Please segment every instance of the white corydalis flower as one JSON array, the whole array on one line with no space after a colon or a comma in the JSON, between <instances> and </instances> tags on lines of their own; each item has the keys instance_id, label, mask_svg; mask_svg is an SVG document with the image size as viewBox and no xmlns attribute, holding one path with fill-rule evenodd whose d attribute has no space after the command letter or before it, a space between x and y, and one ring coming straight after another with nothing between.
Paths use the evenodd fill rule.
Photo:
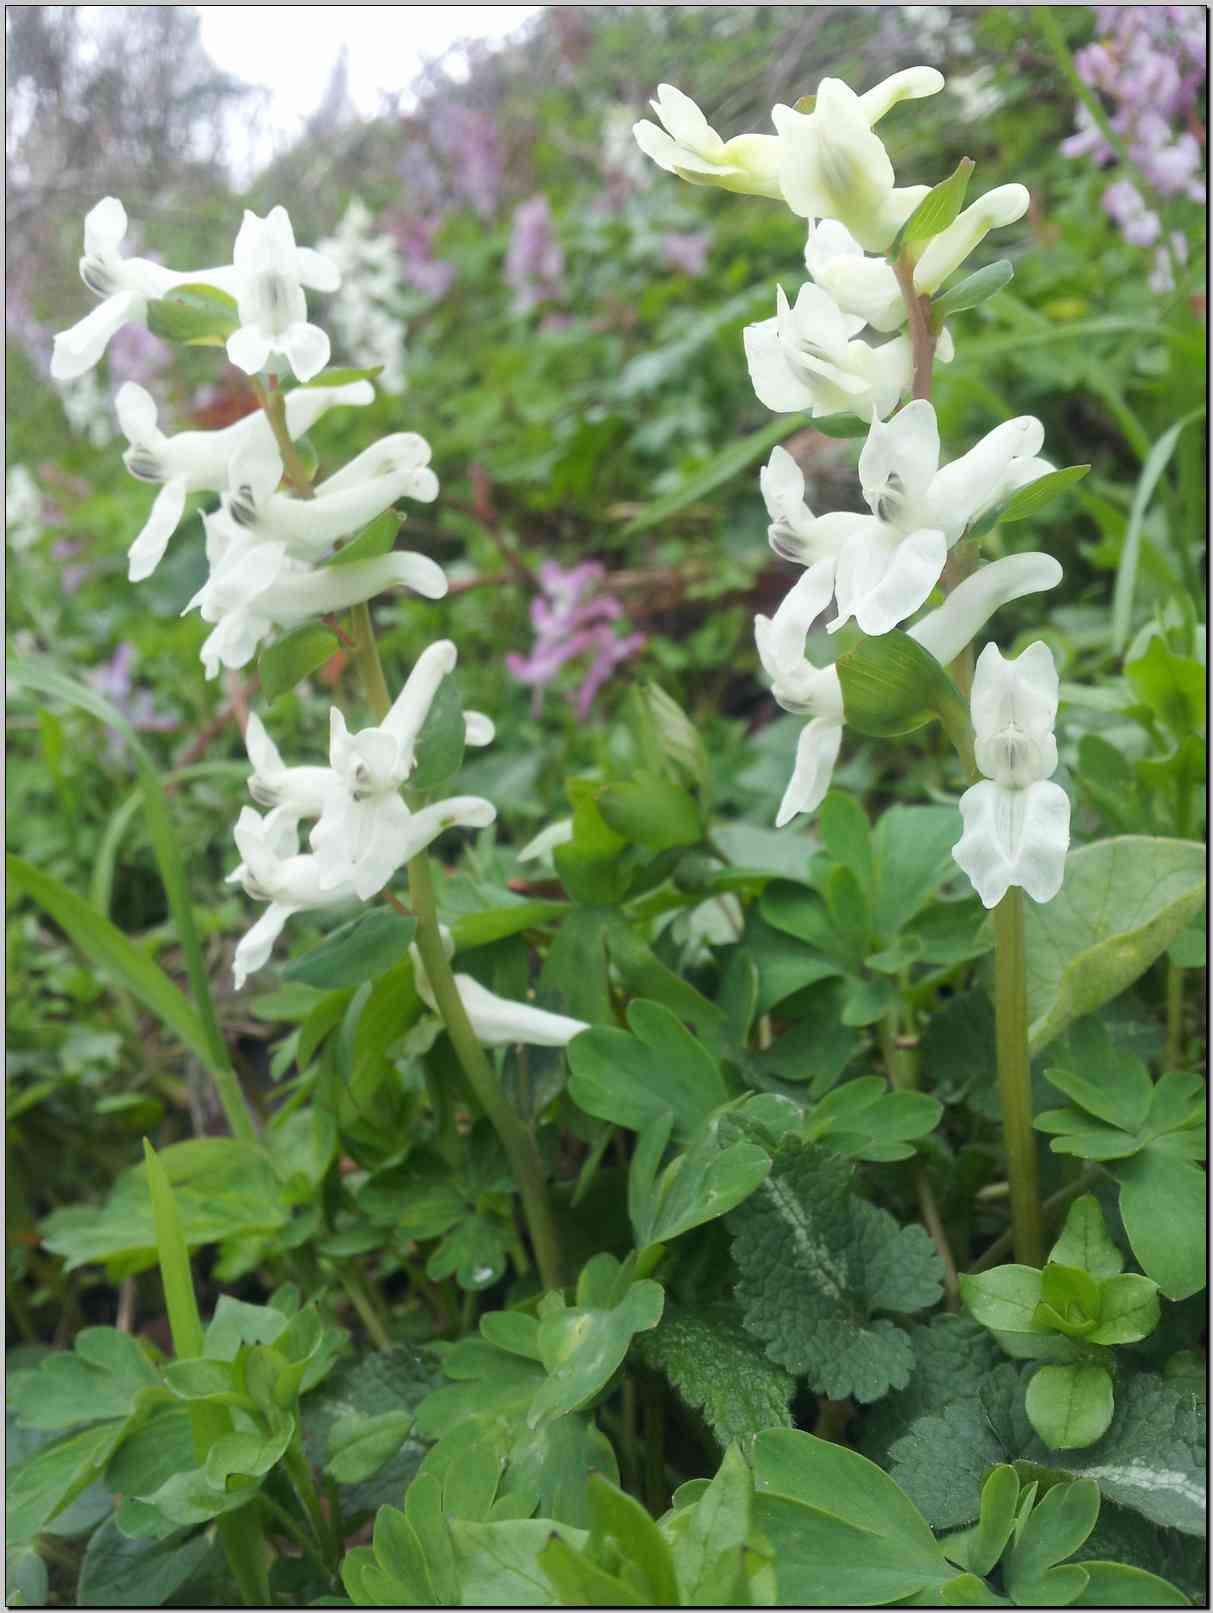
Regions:
<instances>
[{"instance_id":1,"label":"white corydalis flower","mask_svg":"<svg viewBox=\"0 0 1213 1613\"><path fill-rule=\"evenodd\" d=\"M912 353L908 337L901 335L877 348L854 338L865 322L861 316L845 314L822 288L806 282L801 288L794 305L790 305L782 288L777 288L777 316L744 327L743 338L750 378L759 400L777 413L809 409L814 416L845 412L870 420L873 410L881 419L891 411L911 385Z\"/></svg>"},{"instance_id":2,"label":"white corydalis flower","mask_svg":"<svg viewBox=\"0 0 1213 1613\"><path fill-rule=\"evenodd\" d=\"M841 744L844 716L841 685L834 667L817 668L804 657L808 632L827 607L833 594L834 562L828 557L815 562L796 583L771 619L761 615L755 617L755 638L762 667L772 682L772 693L778 704L791 713L812 717L800 734L793 773L776 815L776 827L783 827L800 813L814 811L827 793Z\"/></svg>"},{"instance_id":3,"label":"white corydalis flower","mask_svg":"<svg viewBox=\"0 0 1213 1613\"><path fill-rule=\"evenodd\" d=\"M966 791L959 802L964 829L952 856L969 877L985 908L997 906L1011 886L1021 886L1038 903L1050 901L1061 888L1069 839L1070 802L1063 789L1048 778L1058 765L1053 729L1058 701L1058 675L1048 646L1039 641L1029 646L1015 661L1005 660L995 645L988 644L978 659L971 694L976 763L986 778Z\"/></svg>"},{"instance_id":4,"label":"white corydalis flower","mask_svg":"<svg viewBox=\"0 0 1213 1613\"><path fill-rule=\"evenodd\" d=\"M357 900L351 881L343 886L321 884L322 864L317 856L298 853L297 836L271 814L265 819L248 807L242 809L233 833L243 861L228 879L242 884L251 898L269 903L265 912L237 945L233 963L236 990L242 989L248 976L264 966L281 931L292 914L306 909L346 906Z\"/></svg>"},{"instance_id":5,"label":"white corydalis flower","mask_svg":"<svg viewBox=\"0 0 1213 1613\"><path fill-rule=\"evenodd\" d=\"M470 975L460 973L453 976L455 986L477 1040L487 1046L521 1044L556 1047L564 1046L588 1026L585 1022L501 997L489 991ZM433 1014L440 1013L418 946L410 945L418 994ZM454 955L453 940L447 926L440 926L440 935L448 960Z\"/></svg>"},{"instance_id":6,"label":"white corydalis flower","mask_svg":"<svg viewBox=\"0 0 1213 1613\"><path fill-rule=\"evenodd\" d=\"M813 716L800 735L792 776L776 816L776 827L783 827L800 813L814 811L827 794L840 748L845 717L841 683L833 666L818 668L804 658L808 631L829 605L833 562L827 558L815 563L790 591L773 618L755 617L755 638L763 668L772 681L772 695L786 711ZM1012 600L1057 586L1063 570L1054 557L1032 552L996 561L960 584L943 604L911 628L908 634L945 666L957 657L998 608Z\"/></svg>"},{"instance_id":7,"label":"white corydalis flower","mask_svg":"<svg viewBox=\"0 0 1213 1613\"><path fill-rule=\"evenodd\" d=\"M193 491L220 491L227 486L231 464L250 445L273 450L274 441L269 422L260 409L219 431L184 431L168 437L159 429L157 407L151 395L141 386L128 382L121 387L114 401L118 419L129 446L123 457L128 472L142 481L162 484L145 524L128 551L130 581L141 581L154 572L183 516L187 495ZM304 433L329 409L337 405L368 405L374 400L374 389L366 380L335 387L296 388L285 396L286 427L293 441Z\"/></svg>"},{"instance_id":8,"label":"white corydalis flower","mask_svg":"<svg viewBox=\"0 0 1213 1613\"><path fill-rule=\"evenodd\" d=\"M806 267L814 282L832 297L844 313L859 316L875 329L886 333L900 330L907 318L904 299L891 264L883 257L867 255L843 224L832 218L811 224L805 252ZM914 290L930 297L954 273L991 229L1008 225L1025 215L1030 202L1029 191L1022 185L1012 184L992 189L959 214L952 224L926 242L920 251L913 275Z\"/></svg>"},{"instance_id":9,"label":"white corydalis flower","mask_svg":"<svg viewBox=\"0 0 1213 1613\"><path fill-rule=\"evenodd\" d=\"M633 124L633 134L638 145L658 166L693 184L713 186L740 193L780 198L777 137L747 134L725 141L712 129L696 103L672 85L662 83L651 105L663 128L646 119Z\"/></svg>"},{"instance_id":10,"label":"white corydalis flower","mask_svg":"<svg viewBox=\"0 0 1213 1613\"><path fill-rule=\"evenodd\" d=\"M873 125L898 101L932 95L943 87L943 76L934 69L923 66L900 71L860 97L837 78L822 79L812 112L801 113L780 104L772 110L772 119L780 136L778 172L782 195L793 212L804 218L826 218L839 220L866 251L882 252L928 190L924 185L896 189L892 165L880 138L872 132Z\"/></svg>"},{"instance_id":11,"label":"white corydalis flower","mask_svg":"<svg viewBox=\"0 0 1213 1613\"><path fill-rule=\"evenodd\" d=\"M493 822L496 814L491 802L474 796L453 797L411 812L398 793L416 766L416 744L442 680L456 667L456 645L446 639L430 646L421 656L381 725L351 734L339 709L331 710L330 767L338 787L326 798L324 809L310 837L310 844L329 869L336 884L349 877L362 900L376 894L397 869L449 827L481 828ZM480 714L472 714L475 722L465 725L465 737L486 744L492 737L492 723Z\"/></svg>"},{"instance_id":12,"label":"white corydalis flower","mask_svg":"<svg viewBox=\"0 0 1213 1613\"><path fill-rule=\"evenodd\" d=\"M227 339L229 361L250 375L263 371L272 355L282 354L299 380L308 381L328 363L331 348L328 336L322 329L308 323L304 286L324 292L336 291L340 283L339 269L317 251L297 247L289 217L284 207L276 206L264 219L246 210L233 250L240 328Z\"/></svg>"},{"instance_id":13,"label":"white corydalis flower","mask_svg":"<svg viewBox=\"0 0 1213 1613\"><path fill-rule=\"evenodd\" d=\"M849 512L834 512L815 517L805 501L805 478L797 462L786 449L776 445L767 464L760 472L760 486L769 517L768 540L774 552L784 558L807 567L824 558L836 559L845 544L869 520L865 515Z\"/></svg>"},{"instance_id":14,"label":"white corydalis flower","mask_svg":"<svg viewBox=\"0 0 1213 1613\"><path fill-rule=\"evenodd\" d=\"M828 629L835 633L853 617L865 634L876 636L888 631L920 608L940 579L949 551L975 520L1015 491L1052 469L1047 461L1035 457L1043 442L1043 427L1034 417L1020 417L996 427L966 455L941 468L938 426L933 406L926 400L913 400L886 424L874 418L858 464L863 495L872 513L844 544L838 556L836 583L838 614Z\"/></svg>"},{"instance_id":15,"label":"white corydalis flower","mask_svg":"<svg viewBox=\"0 0 1213 1613\"><path fill-rule=\"evenodd\" d=\"M128 217L120 199L106 196L91 209L84 221L84 254L79 261L80 278L102 303L74 326L54 337L50 376L59 382L76 379L95 367L104 354L112 337L126 324L146 322L148 301L163 297L173 286L190 283L205 283L230 291L235 275L230 267L175 272L142 257L124 257L120 249L128 229Z\"/></svg>"},{"instance_id":16,"label":"white corydalis flower","mask_svg":"<svg viewBox=\"0 0 1213 1613\"><path fill-rule=\"evenodd\" d=\"M429 464L431 447L418 433L399 433L378 441L314 489L314 496L306 500L278 490L283 474L282 460L273 441L260 436L242 445L227 470L229 491L223 505L234 522L264 543L285 543L287 553L296 558L314 560L323 557L337 541L356 532L403 497L430 503L438 496L439 483Z\"/></svg>"},{"instance_id":17,"label":"white corydalis flower","mask_svg":"<svg viewBox=\"0 0 1213 1613\"><path fill-rule=\"evenodd\" d=\"M217 675L220 665L234 670L250 662L262 640L276 627L286 627L361 603L390 588L406 587L430 599L442 598L447 588L446 576L433 560L418 553L398 552L339 566L316 567L289 556L284 541L261 542L238 527L222 509L203 517L211 576L182 612L196 609L215 629L202 646L201 655L208 679Z\"/></svg>"}]
</instances>

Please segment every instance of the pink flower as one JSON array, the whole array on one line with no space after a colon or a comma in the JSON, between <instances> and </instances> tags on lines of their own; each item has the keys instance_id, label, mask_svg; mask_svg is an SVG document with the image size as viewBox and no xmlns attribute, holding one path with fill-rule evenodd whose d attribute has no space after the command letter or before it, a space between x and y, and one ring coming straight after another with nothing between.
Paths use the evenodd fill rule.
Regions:
<instances>
[{"instance_id":1,"label":"pink flower","mask_svg":"<svg viewBox=\"0 0 1213 1613\"><path fill-rule=\"evenodd\" d=\"M545 561L539 569L543 595L533 600L529 614L537 636L529 657L511 653L506 656L506 666L516 680L535 689L532 710L537 717L542 707L542 691L567 661L593 651L593 659L575 698L578 718L585 719L596 696L617 665L636 653L647 640L642 632L619 639L609 625L623 616L623 607L615 597L605 593L586 598L607 573L598 562L588 561L567 571L554 561Z\"/></svg>"},{"instance_id":2,"label":"pink flower","mask_svg":"<svg viewBox=\"0 0 1213 1613\"><path fill-rule=\"evenodd\" d=\"M519 206L514 213L504 272L505 280L515 293L515 312L526 312L540 303L559 299L563 293L564 254L555 236L550 208L546 196L540 194Z\"/></svg>"}]
</instances>

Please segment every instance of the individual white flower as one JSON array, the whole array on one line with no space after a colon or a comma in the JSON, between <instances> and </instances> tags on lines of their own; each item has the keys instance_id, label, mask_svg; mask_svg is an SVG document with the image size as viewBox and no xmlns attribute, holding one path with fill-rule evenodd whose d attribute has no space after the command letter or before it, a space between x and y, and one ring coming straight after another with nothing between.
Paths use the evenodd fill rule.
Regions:
<instances>
[{"instance_id":1,"label":"individual white flower","mask_svg":"<svg viewBox=\"0 0 1213 1613\"><path fill-rule=\"evenodd\" d=\"M755 637L763 667L772 681L772 694L784 709L813 717L800 734L793 772L776 817L776 827L783 827L799 813L814 811L827 793L840 748L845 714L840 680L833 666L818 668L805 659L805 644L810 628L828 606L832 585L832 563L828 558L818 561L800 578L771 619L755 618ZM1017 598L1056 586L1063 574L1060 564L1048 555L1033 553L1007 557L993 563L959 584L944 603L913 626L908 634L945 666L956 658L1000 606Z\"/></svg>"},{"instance_id":2,"label":"individual white flower","mask_svg":"<svg viewBox=\"0 0 1213 1613\"><path fill-rule=\"evenodd\" d=\"M780 136L778 173L781 191L791 210L804 218L830 218L842 222L865 251L882 252L928 190L924 185L896 189L892 164L880 139L871 127L898 101L933 94L943 87L943 76L930 67L916 67L899 72L859 97L840 79L822 79L812 111L806 114L778 104L771 117Z\"/></svg>"},{"instance_id":3,"label":"individual white flower","mask_svg":"<svg viewBox=\"0 0 1213 1613\"><path fill-rule=\"evenodd\" d=\"M521 1043L538 1046L562 1047L588 1026L585 1022L497 996L468 974L455 974L452 979L478 1041L487 1046L499 1046ZM418 948L415 942L410 947L418 993L432 1013L439 1014L439 1009ZM453 940L447 926L440 926L440 935L448 960L454 955Z\"/></svg>"},{"instance_id":4,"label":"individual white flower","mask_svg":"<svg viewBox=\"0 0 1213 1613\"><path fill-rule=\"evenodd\" d=\"M304 499L278 490L284 467L275 443L260 436L241 444L228 466L229 492L222 503L233 521L264 542L282 542L294 558L319 559L340 539L357 531L403 497L431 503L438 495L438 480L428 463L432 450L418 433L398 433L378 441L313 489L314 497Z\"/></svg>"},{"instance_id":5,"label":"individual white flower","mask_svg":"<svg viewBox=\"0 0 1213 1613\"><path fill-rule=\"evenodd\" d=\"M795 305L790 307L782 288L777 288L777 312L774 318L745 326L743 338L750 377L759 400L777 413L810 409L814 416L846 411L870 420L873 410L881 419L894 408L912 381L912 350L907 336L899 336L877 348L853 338L866 322L860 315L845 314L826 292L808 282L800 288Z\"/></svg>"},{"instance_id":6,"label":"individual white flower","mask_svg":"<svg viewBox=\"0 0 1213 1613\"><path fill-rule=\"evenodd\" d=\"M642 150L662 168L693 184L713 186L736 192L780 198L778 138L748 133L725 141L711 128L697 104L671 84L660 84L656 99L650 102L664 129L645 119L633 125L634 138Z\"/></svg>"},{"instance_id":7,"label":"individual white flower","mask_svg":"<svg viewBox=\"0 0 1213 1613\"><path fill-rule=\"evenodd\" d=\"M336 291L341 281L338 269L316 250L297 247L289 217L284 207L278 205L263 219L246 209L233 251L240 328L227 339L227 354L233 364L251 375L262 371L273 354L283 354L300 382L309 380L327 365L331 350L328 336L322 329L308 323L304 286L324 292Z\"/></svg>"},{"instance_id":8,"label":"individual white flower","mask_svg":"<svg viewBox=\"0 0 1213 1613\"><path fill-rule=\"evenodd\" d=\"M334 884L350 879L362 900L375 895L395 871L448 827L486 827L497 815L491 802L474 796L453 797L411 813L398 793L415 767L415 746L440 684L456 665L456 647L447 639L430 646L421 656L381 725L350 734L339 709L331 709L330 767L339 787L326 797L324 809L310 836L310 845L330 870Z\"/></svg>"},{"instance_id":9,"label":"individual white flower","mask_svg":"<svg viewBox=\"0 0 1213 1613\"><path fill-rule=\"evenodd\" d=\"M815 517L805 501L805 478L797 462L785 448L776 445L767 464L760 472L760 486L770 519L768 538L771 547L780 557L810 567L822 558L836 558L846 542L870 518L853 512L834 512Z\"/></svg>"},{"instance_id":10,"label":"individual white flower","mask_svg":"<svg viewBox=\"0 0 1213 1613\"><path fill-rule=\"evenodd\" d=\"M959 803L964 829L952 856L971 880L985 908L995 907L1012 885L1023 887L1036 902L1049 902L1060 891L1069 839L1070 804L1063 789L1048 779L1058 763L1053 729L1058 701L1058 674L1048 647L1038 640L1013 661L1004 659L995 645L988 644L978 659L970 698L977 766L988 776L965 792Z\"/></svg>"},{"instance_id":11,"label":"individual white flower","mask_svg":"<svg viewBox=\"0 0 1213 1613\"><path fill-rule=\"evenodd\" d=\"M938 582L949 552L975 518L1052 468L1036 455L1043 442L1043 427L1034 417L1020 417L996 427L967 454L940 469L940 444L935 410L928 400L913 400L886 424L874 418L858 462L861 487L872 514L845 544L838 557L836 584L838 615L828 628L834 633L853 617L866 635L883 634L919 609Z\"/></svg>"},{"instance_id":12,"label":"individual white flower","mask_svg":"<svg viewBox=\"0 0 1213 1613\"><path fill-rule=\"evenodd\" d=\"M34 544L43 531L43 499L37 484L29 469L24 464L12 464L5 472L5 502L4 515L6 540L18 552L24 551Z\"/></svg>"},{"instance_id":13,"label":"individual white flower","mask_svg":"<svg viewBox=\"0 0 1213 1613\"><path fill-rule=\"evenodd\" d=\"M890 332L901 329L907 316L904 299L892 266L884 257L867 255L843 224L832 218L811 224L805 252L806 266L814 282L830 295L845 314L859 315L876 330ZM959 214L954 222L922 246L913 274L913 285L918 294L931 296L964 261L991 229L1008 225L1023 216L1029 206L1030 194L1023 185L1011 184L992 189Z\"/></svg>"},{"instance_id":14,"label":"individual white flower","mask_svg":"<svg viewBox=\"0 0 1213 1613\"><path fill-rule=\"evenodd\" d=\"M755 638L762 667L771 680L773 697L787 711L812 718L800 734L793 773L776 815L776 827L782 827L798 814L815 810L828 791L841 744L844 715L841 685L834 667L817 668L804 657L808 631L828 606L833 593L834 560L826 557L814 563L794 585L771 619L761 615L755 617Z\"/></svg>"},{"instance_id":15,"label":"individual white flower","mask_svg":"<svg viewBox=\"0 0 1213 1613\"><path fill-rule=\"evenodd\" d=\"M113 337L124 324L146 321L148 301L162 297L175 285L204 282L230 291L234 273L229 267L175 272L142 257L124 257L119 249L128 229L127 211L116 197L105 197L92 208L84 220L84 254L79 261L79 272L89 290L102 300L100 306L68 330L55 336L50 376L57 381L73 380L95 367Z\"/></svg>"},{"instance_id":16,"label":"individual white flower","mask_svg":"<svg viewBox=\"0 0 1213 1613\"><path fill-rule=\"evenodd\" d=\"M431 559L416 553L398 552L339 566L316 567L290 557L284 541L263 542L239 528L222 508L203 518L211 576L185 608L198 608L204 620L217 625L200 650L208 678L216 676L220 666L236 669L251 661L262 639L276 627L286 627L369 600L384 589L403 586L432 599L442 598L448 585L444 573Z\"/></svg>"},{"instance_id":17,"label":"individual white flower","mask_svg":"<svg viewBox=\"0 0 1213 1613\"><path fill-rule=\"evenodd\" d=\"M227 486L231 462L250 444L273 450L273 434L265 414L259 410L218 431L186 431L167 437L159 428L156 404L148 391L130 381L122 386L114 400L119 422L130 446L123 457L127 470L140 480L163 485L152 505L147 522L128 551L130 581L142 580L154 572L183 516L187 494L198 491L219 491ZM365 380L334 387L298 387L285 396L286 427L293 440L306 432L328 409L337 405L367 405L374 401L374 388Z\"/></svg>"},{"instance_id":18,"label":"individual white flower","mask_svg":"<svg viewBox=\"0 0 1213 1613\"><path fill-rule=\"evenodd\" d=\"M298 910L349 905L357 899L351 882L342 887L321 884L322 862L315 855L299 855L295 835L283 833L281 822L273 822L273 814L263 820L257 812L243 807L233 833L243 861L228 879L240 883L253 899L270 903L266 911L237 945L233 963L236 990L242 989L248 975L264 966L288 918Z\"/></svg>"}]
</instances>

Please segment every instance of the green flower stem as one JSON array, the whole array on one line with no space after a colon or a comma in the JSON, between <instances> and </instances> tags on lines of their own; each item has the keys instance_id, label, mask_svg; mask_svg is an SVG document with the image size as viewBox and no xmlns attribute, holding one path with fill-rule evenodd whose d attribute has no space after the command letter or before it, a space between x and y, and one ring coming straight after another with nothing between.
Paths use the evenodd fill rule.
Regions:
<instances>
[{"instance_id":1,"label":"green flower stem","mask_svg":"<svg viewBox=\"0 0 1213 1613\"><path fill-rule=\"evenodd\" d=\"M373 1344L380 1350L390 1349L393 1342L378 1308L371 1288L361 1270L351 1261L343 1259L333 1263L332 1268L364 1326Z\"/></svg>"},{"instance_id":2,"label":"green flower stem","mask_svg":"<svg viewBox=\"0 0 1213 1613\"><path fill-rule=\"evenodd\" d=\"M204 1335L193 1284L187 1247L170 1182L150 1143L144 1138L144 1152L151 1196L158 1255L175 1356L179 1359L196 1359L203 1354ZM265 1541L256 1511L247 1507L217 1518L216 1528L245 1606L268 1606L271 1602ZM215 1441L233 1429L230 1413L224 1406L199 1404L190 1406L191 1430L196 1463L202 1468Z\"/></svg>"},{"instance_id":3,"label":"green flower stem","mask_svg":"<svg viewBox=\"0 0 1213 1613\"><path fill-rule=\"evenodd\" d=\"M306 498L313 496L310 474L300 457L287 427L284 395L271 378L269 386L265 388L255 376L252 385L261 406L266 415L282 458L285 475L299 495Z\"/></svg>"},{"instance_id":4,"label":"green flower stem","mask_svg":"<svg viewBox=\"0 0 1213 1613\"><path fill-rule=\"evenodd\" d=\"M917 399L929 399L931 395L933 366L936 338L931 322L930 297L917 293L913 281L915 262L909 251L905 249L892 265L907 311L913 367L912 398Z\"/></svg>"},{"instance_id":5,"label":"green flower stem","mask_svg":"<svg viewBox=\"0 0 1213 1613\"><path fill-rule=\"evenodd\" d=\"M457 989L441 938L428 854L421 852L408 865L410 903L418 924L416 942L435 1000L458 1059L475 1096L494 1127L510 1161L520 1194L542 1281L548 1289L559 1288L561 1268L558 1237L547 1193L545 1174L533 1133L525 1126L502 1091L495 1072L473 1031ZM392 705L379 656L367 604L355 605L350 612L351 633L368 703L381 722Z\"/></svg>"},{"instance_id":6,"label":"green flower stem","mask_svg":"<svg viewBox=\"0 0 1213 1613\"><path fill-rule=\"evenodd\" d=\"M1008 1166L1013 1250L1018 1263L1037 1267L1043 1264L1044 1240L1039 1184L1037 1143L1033 1129L1026 992L1023 890L1013 885L994 910L997 1069Z\"/></svg>"},{"instance_id":7,"label":"green flower stem","mask_svg":"<svg viewBox=\"0 0 1213 1613\"><path fill-rule=\"evenodd\" d=\"M299 1426L297 1421L295 1430L283 1458L283 1464L301 1505L307 1516L322 1558L330 1572L336 1572L342 1551L342 1544L338 1537L335 1520L330 1519L322 1506L311 1468L304 1451Z\"/></svg>"}]
</instances>

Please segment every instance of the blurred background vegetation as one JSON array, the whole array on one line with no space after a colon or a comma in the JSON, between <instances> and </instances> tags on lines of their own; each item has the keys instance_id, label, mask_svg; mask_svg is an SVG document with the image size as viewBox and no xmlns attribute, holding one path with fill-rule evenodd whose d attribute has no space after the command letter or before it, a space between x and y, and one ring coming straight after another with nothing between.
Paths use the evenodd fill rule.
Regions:
<instances>
[{"instance_id":1,"label":"blurred background vegetation","mask_svg":"<svg viewBox=\"0 0 1213 1613\"><path fill-rule=\"evenodd\" d=\"M803 280L801 223L768 202L684 185L644 161L629 132L661 80L692 94L723 136L766 127L771 105L810 93L827 73L864 88L903 66L928 61L948 75L944 93L895 112L880 128L903 182L938 183L966 153L978 162L970 195L1015 179L1033 191L1030 215L983 246L970 266L1008 256L1017 269L1010 289L954 322L957 356L936 380L942 437L953 455L1013 414L1039 414L1053 463L1091 462L1091 476L1041 523L1003 530L998 544L1054 551L1067 570L1044 624L1036 598L999 616L1004 648L1022 628L1054 648L1063 678L1063 763L1092 729L1120 743L1131 728L1109 610L1144 466L1172 423L1199 407L1205 392L1202 206L1181 195L1168 202L1165 228L1184 232L1188 261L1170 290L1151 285L1154 252L1126 241L1100 202L1112 174L1060 151L1075 125L1075 94L1026 7L544 6L506 44L469 46L455 75L439 60L381 117L353 110L337 56L330 86L296 142L252 173L245 158L266 97L212 64L192 8L27 6L8 9L8 632L17 652L47 654L123 706L174 780L173 801L220 994L230 994L230 949L250 918L247 901L223 884L245 772L238 717L257 697L254 668L207 685L197 655L206 625L180 613L205 576L199 523L184 526L154 580L131 587L124 558L151 498L123 469L111 395L128 378L152 390L168 430L224 425L253 406L244 380L212 349L175 355L145 332L127 330L97 372L61 390L48 381L49 339L90 307L76 270L83 214L104 194L120 196L135 227L127 246L177 267L226 261L242 210L286 205L301 244L336 240L350 288L312 306L334 337L334 363L382 363L393 390L315 432L323 469L387 432L413 428L432 442L440 501L409 517L405 539L446 565L454 587L441 607L395 595L376 607L390 674L400 677L422 645L443 634L459 642L464 699L494 716L499 742L460 778L500 804L499 839L516 846L565 809L564 776L627 766L628 730L615 722L637 680L654 678L693 715L715 764L717 812L766 832L787 774L797 720L780 716L758 678L751 617L779 600L789 574L767 547L757 465L731 472L730 449L771 421L748 382L739 333ZM38 1215L79 1196L82 1160L108 1180L156 1116L202 1104L178 1058L24 905L9 928L13 1247L8 1274L31 1337L55 1283L31 1232ZM132 757L88 715L22 694L9 707L9 843L173 962L162 893L132 800ZM1186 625L1203 593L1204 432L1180 435L1141 526L1132 602L1135 631L1165 608ZM582 717L589 660L574 657L541 689L508 674L505 657L529 655L545 561L569 568L591 559L604 567L598 593L619 602L607 632L627 648ZM876 809L944 787L936 742L914 735L901 746L848 744L838 778ZM320 760L342 657L273 707L271 725L285 756ZM855 444L804 433L792 439L815 510L856 506ZM255 1049L273 1035L273 1010L250 998L224 1003L229 1028ZM1080 5L1055 12L1072 50L1096 37L1095 13ZM1093 799L1078 795L1077 837L1115 830Z\"/></svg>"}]
</instances>

